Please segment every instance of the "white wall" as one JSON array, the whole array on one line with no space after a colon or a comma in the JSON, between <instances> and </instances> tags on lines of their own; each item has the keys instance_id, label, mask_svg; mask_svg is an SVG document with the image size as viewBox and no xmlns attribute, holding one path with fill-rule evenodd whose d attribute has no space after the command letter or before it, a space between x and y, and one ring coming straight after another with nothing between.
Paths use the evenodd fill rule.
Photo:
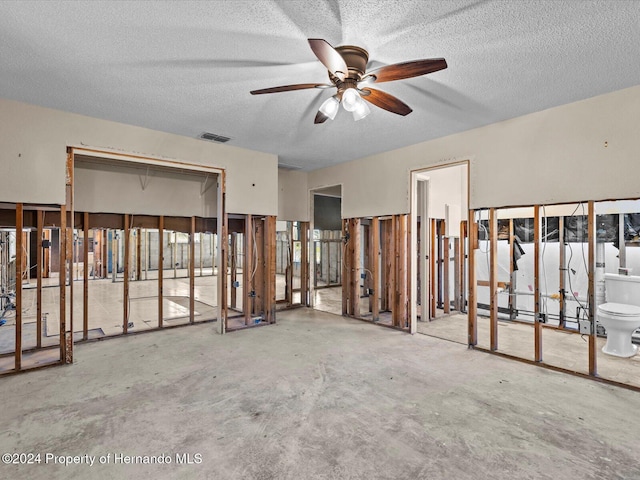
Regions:
<instances>
[{"instance_id":1,"label":"white wall","mask_svg":"<svg viewBox=\"0 0 640 480\"><path fill-rule=\"evenodd\" d=\"M278 220L297 221L309 221L309 194L307 186L307 173L293 170L278 169Z\"/></svg>"},{"instance_id":2,"label":"white wall","mask_svg":"<svg viewBox=\"0 0 640 480\"><path fill-rule=\"evenodd\" d=\"M221 168L226 170L226 205L228 213L278 215L278 195L277 156L166 133L35 106L8 100L0 99L0 162L3 182L0 191L0 202L58 204L65 203L65 167L67 146L85 146L101 149L117 150L124 154L137 154Z\"/></svg>"},{"instance_id":3,"label":"white wall","mask_svg":"<svg viewBox=\"0 0 640 480\"><path fill-rule=\"evenodd\" d=\"M194 172L189 174L181 173L166 169L148 168L143 165L117 164L106 164L76 160L74 171L74 210L95 213L125 213L143 215L158 215L187 217L192 216L217 217L217 175L207 175Z\"/></svg>"},{"instance_id":4,"label":"white wall","mask_svg":"<svg viewBox=\"0 0 640 480\"><path fill-rule=\"evenodd\" d=\"M640 118L640 85L615 92L411 146L311 172L308 179L308 188L339 183L343 184L343 218L406 213L410 211L410 170L470 159L470 208L475 208L557 203L583 200L640 197L640 136L637 131Z\"/></svg>"},{"instance_id":5,"label":"white wall","mask_svg":"<svg viewBox=\"0 0 640 480\"><path fill-rule=\"evenodd\" d=\"M454 166L429 170L419 174L417 179L429 179L428 214L430 218L445 219L445 205L456 206L458 210L458 216L465 218L467 209L467 192L466 188L467 178L467 165L458 165Z\"/></svg>"}]
</instances>

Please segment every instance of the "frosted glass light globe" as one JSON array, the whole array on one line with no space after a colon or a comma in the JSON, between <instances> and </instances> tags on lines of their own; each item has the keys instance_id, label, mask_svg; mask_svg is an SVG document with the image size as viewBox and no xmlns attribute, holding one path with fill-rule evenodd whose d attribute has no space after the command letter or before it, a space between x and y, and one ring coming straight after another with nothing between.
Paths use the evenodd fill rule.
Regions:
<instances>
[{"instance_id":1,"label":"frosted glass light globe","mask_svg":"<svg viewBox=\"0 0 640 480\"><path fill-rule=\"evenodd\" d=\"M342 99L342 103L346 111L352 112L356 109L358 105L361 100L360 96L357 91L353 88L347 88L343 94Z\"/></svg>"}]
</instances>

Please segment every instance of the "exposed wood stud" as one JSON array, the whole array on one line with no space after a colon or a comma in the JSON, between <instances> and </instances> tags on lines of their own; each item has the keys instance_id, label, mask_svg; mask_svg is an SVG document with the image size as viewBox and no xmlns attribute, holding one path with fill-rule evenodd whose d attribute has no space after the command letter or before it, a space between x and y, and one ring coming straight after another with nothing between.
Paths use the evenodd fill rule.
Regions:
<instances>
[{"instance_id":1,"label":"exposed wood stud","mask_svg":"<svg viewBox=\"0 0 640 480\"><path fill-rule=\"evenodd\" d=\"M89 304L88 300L89 292L89 270L88 266L89 260L89 213L84 211L83 218L83 262L84 266L83 271L84 275L83 276L83 340L88 340L89 318ZM94 256L95 254L95 248L94 250Z\"/></svg>"},{"instance_id":2,"label":"exposed wood stud","mask_svg":"<svg viewBox=\"0 0 640 480\"><path fill-rule=\"evenodd\" d=\"M245 325L250 325L252 317L252 297L251 292L253 291L252 280L252 276L254 268L254 261L258 262L254 257L254 240L253 236L254 226L254 221L252 215L245 215L244 238L244 242L243 246L244 254L243 270L242 274L243 288L242 308L244 313ZM233 256L233 244L232 247L232 260L234 263ZM235 236L235 234L232 234L232 243ZM232 272L234 267L232 266Z\"/></svg>"},{"instance_id":3,"label":"exposed wood stud","mask_svg":"<svg viewBox=\"0 0 640 480\"><path fill-rule=\"evenodd\" d=\"M510 278L508 290L509 294L508 302L509 308L509 316L511 320L515 320L516 316L516 287L515 289L516 281L516 275L514 267L515 243L514 223L512 217L508 222L509 234L509 278Z\"/></svg>"},{"instance_id":4,"label":"exposed wood stud","mask_svg":"<svg viewBox=\"0 0 640 480\"><path fill-rule=\"evenodd\" d=\"M460 239L458 256L458 260L460 275L460 291L459 308L460 312L466 312L466 296L465 292L466 280L465 266L467 265L466 252L466 245L468 234L467 221L460 221Z\"/></svg>"},{"instance_id":5,"label":"exposed wood stud","mask_svg":"<svg viewBox=\"0 0 640 480\"><path fill-rule=\"evenodd\" d=\"M391 273L391 256L391 224L392 220L388 219L380 221L382 243L380 251L381 281L380 279L380 299L381 303L380 310L386 312L390 311L391 307L390 297Z\"/></svg>"},{"instance_id":6,"label":"exposed wood stud","mask_svg":"<svg viewBox=\"0 0 640 480\"><path fill-rule=\"evenodd\" d=\"M446 235L446 225L445 220L442 220L442 226L441 230L442 234L442 243L443 277L442 282L443 292L444 314L450 314L450 302L449 281L450 247L450 239Z\"/></svg>"},{"instance_id":7,"label":"exposed wood stud","mask_svg":"<svg viewBox=\"0 0 640 480\"><path fill-rule=\"evenodd\" d=\"M372 316L373 321L375 322L379 321L380 302L380 221L378 217L374 217L371 222L370 231L371 240L370 243L371 250L370 255L370 267L372 279L371 283L373 290L370 300Z\"/></svg>"},{"instance_id":8,"label":"exposed wood stud","mask_svg":"<svg viewBox=\"0 0 640 480\"><path fill-rule=\"evenodd\" d=\"M223 205L222 210L222 216L223 218L220 233L219 246L219 265L220 265L218 273L219 291L219 295L218 302L220 306L221 318L219 319L220 325L220 333L225 334L228 327L227 285L227 274L228 236L228 218ZM223 201L225 197L223 193Z\"/></svg>"},{"instance_id":9,"label":"exposed wood stud","mask_svg":"<svg viewBox=\"0 0 640 480\"><path fill-rule=\"evenodd\" d=\"M342 316L348 315L349 295L349 279L350 263L348 243L346 239L349 231L348 225L350 220L344 219L342 221L342 236L343 242L341 243L342 255L342 308ZM314 245L314 247L314 253L316 250Z\"/></svg>"},{"instance_id":10,"label":"exposed wood stud","mask_svg":"<svg viewBox=\"0 0 640 480\"><path fill-rule=\"evenodd\" d=\"M191 216L191 225L189 239L189 260L188 264L189 268L189 321L193 324L195 320L195 224L196 220L195 216Z\"/></svg>"},{"instance_id":11,"label":"exposed wood stud","mask_svg":"<svg viewBox=\"0 0 640 480\"><path fill-rule=\"evenodd\" d=\"M309 306L309 287L310 283L309 272L309 239L310 238L309 231L309 222L300 222L299 227L301 247L301 267L300 276L301 280L300 303L304 306Z\"/></svg>"},{"instance_id":12,"label":"exposed wood stud","mask_svg":"<svg viewBox=\"0 0 640 480\"><path fill-rule=\"evenodd\" d=\"M437 284L438 284L436 277L437 273L436 267L437 251L437 223L436 219L430 219L430 226L429 259L429 275L430 303L429 301L430 309L430 319L436 319Z\"/></svg>"},{"instance_id":13,"label":"exposed wood stud","mask_svg":"<svg viewBox=\"0 0 640 480\"><path fill-rule=\"evenodd\" d=\"M255 247L253 262L252 263L253 269L251 273L253 276L252 288L255 293L253 300L253 313L257 315L265 312L265 296L267 293L265 289L265 223L264 219L254 218L253 219L255 227L254 247Z\"/></svg>"},{"instance_id":14,"label":"exposed wood stud","mask_svg":"<svg viewBox=\"0 0 640 480\"><path fill-rule=\"evenodd\" d=\"M294 255L293 227L293 222L287 221L287 238L288 242L287 257L287 267L285 271L285 298L287 306L291 306L293 303L293 285Z\"/></svg>"},{"instance_id":15,"label":"exposed wood stud","mask_svg":"<svg viewBox=\"0 0 640 480\"><path fill-rule=\"evenodd\" d=\"M233 231L230 235L230 283L230 306L233 310L237 308L237 292L238 288L236 287L237 281L237 259L238 255L237 242L237 233ZM245 305L246 307L246 302L244 298L246 295L246 289L242 288L245 293L243 297L243 305L242 303L243 312L246 312ZM247 271L243 269L243 273Z\"/></svg>"},{"instance_id":16,"label":"exposed wood stud","mask_svg":"<svg viewBox=\"0 0 640 480\"><path fill-rule=\"evenodd\" d=\"M408 271L407 238L408 234L407 223L407 214L397 215L397 260L397 307L398 311L396 315L396 326L404 329L408 326L407 322L409 317L408 313L407 275Z\"/></svg>"},{"instance_id":17,"label":"exposed wood stud","mask_svg":"<svg viewBox=\"0 0 640 480\"><path fill-rule=\"evenodd\" d=\"M158 327L163 328L163 278L164 272L163 264L164 256L164 216L161 215L158 220Z\"/></svg>"},{"instance_id":18,"label":"exposed wood stud","mask_svg":"<svg viewBox=\"0 0 640 480\"><path fill-rule=\"evenodd\" d=\"M266 295L265 307L266 319L269 324L276 323L276 286L275 282L276 278L276 216L267 216L265 219L265 247L264 251L265 263L265 278L264 276Z\"/></svg>"},{"instance_id":19,"label":"exposed wood stud","mask_svg":"<svg viewBox=\"0 0 640 480\"><path fill-rule=\"evenodd\" d=\"M540 296L540 246L541 234L540 211L540 205L534 205L534 263L534 357L536 362L542 362L542 330Z\"/></svg>"},{"instance_id":20,"label":"exposed wood stud","mask_svg":"<svg viewBox=\"0 0 640 480\"><path fill-rule=\"evenodd\" d=\"M461 311L460 297L461 293L461 273L459 257L460 251L460 238L455 236L453 244L454 260L453 264L454 268L454 300L453 302L455 311Z\"/></svg>"},{"instance_id":21,"label":"exposed wood stud","mask_svg":"<svg viewBox=\"0 0 640 480\"><path fill-rule=\"evenodd\" d=\"M477 345L478 334L477 327L477 303L476 294L477 288L476 284L475 257L475 250L477 242L477 225L475 221L475 211L470 209L468 214L469 218L467 226L468 240L468 307L468 345L473 346Z\"/></svg>"},{"instance_id":22,"label":"exposed wood stud","mask_svg":"<svg viewBox=\"0 0 640 480\"><path fill-rule=\"evenodd\" d=\"M566 328L566 293L565 289L566 273L566 253L564 221L564 217L560 215L559 220L559 287L559 328Z\"/></svg>"},{"instance_id":23,"label":"exposed wood stud","mask_svg":"<svg viewBox=\"0 0 640 480\"><path fill-rule=\"evenodd\" d=\"M36 244L37 282L36 313L36 348L42 348L42 318L43 314L42 309L42 281L44 268L43 267L43 220L44 212L41 210L37 210L37 240Z\"/></svg>"},{"instance_id":24,"label":"exposed wood stud","mask_svg":"<svg viewBox=\"0 0 640 480\"><path fill-rule=\"evenodd\" d=\"M74 209L74 154L72 149L67 152L66 171L66 198L69 214L65 231L65 266L68 266L69 288L70 305L69 312L69 322L68 331L65 336L66 344L66 352L65 363L72 363L73 359L74 309L73 310L74 300L73 263L73 255L72 251L73 247L74 227L75 216Z\"/></svg>"},{"instance_id":25,"label":"exposed wood stud","mask_svg":"<svg viewBox=\"0 0 640 480\"><path fill-rule=\"evenodd\" d=\"M497 248L498 230L497 213L495 208L489 209L489 228L490 262L490 270L489 274L490 280L490 349L493 351L498 350L498 267Z\"/></svg>"},{"instance_id":26,"label":"exposed wood stud","mask_svg":"<svg viewBox=\"0 0 640 480\"><path fill-rule=\"evenodd\" d=\"M141 271L142 273L142 264L141 260L142 254L141 256L142 251L141 246L142 245L141 238L141 228L137 228L135 231L135 241L136 247L135 254L136 258L135 267L135 280L139 281L142 280Z\"/></svg>"},{"instance_id":27,"label":"exposed wood stud","mask_svg":"<svg viewBox=\"0 0 640 480\"><path fill-rule=\"evenodd\" d=\"M66 305L66 261L67 257L66 246L66 206L61 204L60 209L59 246L59 285L60 291L59 298L59 312L60 352L60 361L65 364L67 360L67 341Z\"/></svg>"},{"instance_id":28,"label":"exposed wood stud","mask_svg":"<svg viewBox=\"0 0 640 480\"><path fill-rule=\"evenodd\" d=\"M350 244L350 271L351 275L350 288L350 301L351 299L350 315L356 317L360 316L359 302L360 300L360 282L361 276L360 253L360 242L361 238L360 231L360 219L356 218L350 220L351 233Z\"/></svg>"},{"instance_id":29,"label":"exposed wood stud","mask_svg":"<svg viewBox=\"0 0 640 480\"><path fill-rule=\"evenodd\" d=\"M398 312L397 305L397 276L396 272L397 268L397 253L396 249L397 223L397 215L393 215L389 221L389 274L388 278L389 286L389 307L391 311L392 325L397 325L397 316Z\"/></svg>"},{"instance_id":30,"label":"exposed wood stud","mask_svg":"<svg viewBox=\"0 0 640 480\"><path fill-rule=\"evenodd\" d=\"M129 274L130 267L129 263L130 259L130 214L124 214L124 228L123 232L124 252L124 270L123 275L124 279L123 284L123 333L128 334L129 312Z\"/></svg>"},{"instance_id":31,"label":"exposed wood stud","mask_svg":"<svg viewBox=\"0 0 640 480\"><path fill-rule=\"evenodd\" d=\"M588 344L589 352L589 374L593 376L597 376L597 337L595 317L595 254L596 244L595 225L596 221L594 201L588 201L588 264L589 268L588 273L588 308L589 320L592 326Z\"/></svg>"},{"instance_id":32,"label":"exposed wood stud","mask_svg":"<svg viewBox=\"0 0 640 480\"><path fill-rule=\"evenodd\" d=\"M16 270L15 275L15 365L15 370L18 371L22 368L22 295L24 249L23 240L23 203L17 203L16 208L15 229L16 233L15 237L16 239L15 266Z\"/></svg>"}]
</instances>

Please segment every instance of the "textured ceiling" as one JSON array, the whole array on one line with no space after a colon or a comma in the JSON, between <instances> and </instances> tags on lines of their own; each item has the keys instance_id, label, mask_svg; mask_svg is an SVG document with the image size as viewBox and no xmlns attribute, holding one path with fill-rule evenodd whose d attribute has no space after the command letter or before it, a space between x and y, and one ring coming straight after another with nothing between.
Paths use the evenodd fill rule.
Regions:
<instances>
[{"instance_id":1,"label":"textured ceiling","mask_svg":"<svg viewBox=\"0 0 640 480\"><path fill-rule=\"evenodd\" d=\"M503 1L351 0L102 2L16 1L0 1L0 97L193 137L205 131L232 137L230 144L279 155L279 162L310 170L424 141L638 84L640 80L640 1ZM415 111L403 118L372 106L372 114L357 123L343 110L335 120L314 126L313 120L320 103L334 91L313 89L251 97L249 90L288 84L326 82L327 72L310 50L306 38L323 38L333 45L358 45L370 51L370 67L423 58L445 57L450 68L426 76L381 84L379 88L399 97Z\"/></svg>"}]
</instances>

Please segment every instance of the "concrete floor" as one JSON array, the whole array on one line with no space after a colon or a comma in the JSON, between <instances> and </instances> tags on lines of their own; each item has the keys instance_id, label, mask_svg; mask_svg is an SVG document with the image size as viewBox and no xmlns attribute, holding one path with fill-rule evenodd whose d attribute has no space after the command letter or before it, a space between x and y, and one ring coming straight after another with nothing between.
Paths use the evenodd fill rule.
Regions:
<instances>
[{"instance_id":1,"label":"concrete floor","mask_svg":"<svg viewBox=\"0 0 640 480\"><path fill-rule=\"evenodd\" d=\"M589 360L588 342L580 334L548 328L542 328L542 357L544 362L549 365L585 374L589 373ZM596 365L599 377L634 386L640 387L640 354L626 359L602 353L602 348L606 342L606 338L598 337ZM498 320L498 352L533 361L534 357L534 325ZM418 322L418 332L467 345L467 315L453 314L439 317L429 322ZM478 346L486 349L490 349L490 318L478 315Z\"/></svg>"},{"instance_id":2,"label":"concrete floor","mask_svg":"<svg viewBox=\"0 0 640 480\"><path fill-rule=\"evenodd\" d=\"M111 455L108 465L0 465L0 476L13 479L97 478L334 479L640 479L640 443L638 439L640 394L626 390L469 350L465 346L422 335L412 335L309 309L298 309L280 313L276 325L219 336L213 333L215 326L208 324L76 346L76 364L1 379L0 384L2 403L0 452L30 452L55 455ZM114 464L114 455L171 455L170 465ZM177 465L175 454L202 454L200 464Z\"/></svg>"}]
</instances>

